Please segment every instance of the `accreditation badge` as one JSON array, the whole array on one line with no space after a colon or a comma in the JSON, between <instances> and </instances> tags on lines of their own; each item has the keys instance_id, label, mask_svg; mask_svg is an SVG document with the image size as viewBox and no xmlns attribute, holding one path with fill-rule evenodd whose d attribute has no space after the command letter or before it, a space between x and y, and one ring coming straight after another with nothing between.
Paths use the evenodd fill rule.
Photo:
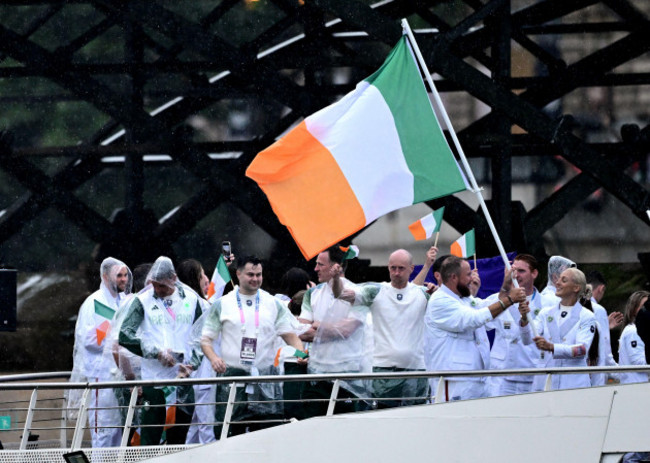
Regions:
<instances>
[{"instance_id":1,"label":"accreditation badge","mask_svg":"<svg viewBox=\"0 0 650 463\"><path fill-rule=\"evenodd\" d=\"M241 342L240 359L240 363L243 365L252 365L256 357L257 338L243 337Z\"/></svg>"}]
</instances>

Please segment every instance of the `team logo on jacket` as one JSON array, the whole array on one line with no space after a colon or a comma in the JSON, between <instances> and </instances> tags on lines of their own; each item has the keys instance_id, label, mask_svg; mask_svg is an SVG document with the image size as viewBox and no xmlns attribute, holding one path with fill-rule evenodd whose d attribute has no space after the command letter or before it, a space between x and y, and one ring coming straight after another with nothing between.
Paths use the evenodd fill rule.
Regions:
<instances>
[{"instance_id":1,"label":"team logo on jacket","mask_svg":"<svg viewBox=\"0 0 650 463\"><path fill-rule=\"evenodd\" d=\"M566 317L568 313L567 311L563 311L561 314L561 317L564 318Z\"/></svg>"},{"instance_id":2,"label":"team logo on jacket","mask_svg":"<svg viewBox=\"0 0 650 463\"><path fill-rule=\"evenodd\" d=\"M637 346L637 342L638 341L635 340L631 341L631 344L632 348L636 348Z\"/></svg>"},{"instance_id":3,"label":"team logo on jacket","mask_svg":"<svg viewBox=\"0 0 650 463\"><path fill-rule=\"evenodd\" d=\"M590 328L591 333L594 333L595 331L595 327L593 324Z\"/></svg>"},{"instance_id":4,"label":"team logo on jacket","mask_svg":"<svg viewBox=\"0 0 650 463\"><path fill-rule=\"evenodd\" d=\"M252 300L246 300L247 307L248 306L252 306Z\"/></svg>"},{"instance_id":5,"label":"team logo on jacket","mask_svg":"<svg viewBox=\"0 0 650 463\"><path fill-rule=\"evenodd\" d=\"M403 294L399 293L396 296L397 300L400 301L403 299Z\"/></svg>"},{"instance_id":6,"label":"team logo on jacket","mask_svg":"<svg viewBox=\"0 0 650 463\"><path fill-rule=\"evenodd\" d=\"M553 318L552 316L548 316L547 318L547 322L553 322Z\"/></svg>"}]
</instances>

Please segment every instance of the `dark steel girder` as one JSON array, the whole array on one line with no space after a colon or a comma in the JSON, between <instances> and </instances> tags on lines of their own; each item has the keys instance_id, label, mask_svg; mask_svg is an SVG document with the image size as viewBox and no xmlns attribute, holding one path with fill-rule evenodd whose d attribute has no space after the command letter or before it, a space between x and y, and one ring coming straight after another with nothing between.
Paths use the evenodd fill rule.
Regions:
<instances>
[{"instance_id":1,"label":"dark steel girder","mask_svg":"<svg viewBox=\"0 0 650 463\"><path fill-rule=\"evenodd\" d=\"M552 207L571 207L596 188L603 185L647 223L648 193L622 172L631 160L625 153L626 144L586 144L543 114L540 106L583 86L650 83L649 74L605 74L616 67L648 51L649 44L643 33L649 22L627 1L602 0L622 21L596 24L547 24L548 22L599 2L592 0L544 0L501 19L510 22L512 38L551 69L550 77L489 79L461 60L471 55L494 72L501 62L485 53L497 32L506 0L465 1L476 10L453 28L431 10L434 1L389 2L375 8L353 0L314 0L299 8L294 0L272 0L287 15L240 48L230 46L207 29L241 0L224 0L202 19L192 22L154 2L92 1L88 2L104 13L106 18L51 54L29 40L55 9L47 11L20 34L0 28L0 51L26 64L26 68L0 68L0 76L36 75L48 77L115 119L95 135L89 145L94 145L120 125L138 132L137 140L119 140L120 145L17 150L9 167L24 171L16 176L34 192L21 196L0 219L0 240L48 206L68 205L67 213L95 240L103 233L89 223L98 217L72 194L77 187L107 166L100 157L113 154L143 155L149 152L170 152L166 140L157 135L170 133L189 115L223 98L261 95L285 105L293 111L262 137L247 141L176 145L170 153L174 161L199 179L199 190L155 230L156 237L176 240L220 204L215 198L228 198L278 240L287 241L288 233L271 212L265 196L242 174L253 156L300 116L311 113L354 85L330 86L318 84L308 77L312 71L342 66L373 70L382 58L357 51L355 43L333 33L354 29L368 32L369 36L353 40L366 44L376 41L392 46L400 36L399 18L415 14L441 30L441 34L422 36L420 43L434 70L448 79L438 83L440 90L464 90L492 107L493 113L463 132L461 139L468 156L495 158L507 143L507 157L559 153L584 172L527 214L524 233L533 241L562 217ZM137 22L170 38L173 45L157 43L154 35L142 37L144 45L162 56L151 63L69 64L77 51L115 24L126 29ZM191 83L177 91L184 101L154 118L122 96L100 84L93 77L98 74L139 75L145 79L158 72L178 72ZM630 31L629 35L568 67L529 38L532 34L616 31ZM485 228L484 220L453 196L429 203L434 207L444 204L449 206L447 220L461 232L473 227ZM76 169L74 161L50 180L21 157L54 155L77 156L88 170ZM304 39L263 59L257 57L258 50L297 24L305 33ZM297 85L282 72L291 68L304 69L307 80L305 87ZM244 152L237 160L211 160L205 153L233 150ZM229 69L232 74L211 85L202 73ZM27 172L56 192L48 196L26 177ZM187 64L177 58L188 49L204 57ZM510 135L506 125L515 123L528 131L528 135ZM339 24L325 28L326 11L342 18ZM527 90L518 96L508 90L517 88ZM501 129L497 133L492 130L498 117ZM85 214L92 219L75 219L78 214ZM320 43L323 53L314 53ZM52 2L22 2L27 4Z\"/></svg>"},{"instance_id":2,"label":"dark steel girder","mask_svg":"<svg viewBox=\"0 0 650 463\"><path fill-rule=\"evenodd\" d=\"M111 12L121 16L125 22L135 22L144 24L182 44L187 48L195 50L203 55L223 62L226 68L235 76L245 81L261 81L265 83L264 89L259 89L270 98L276 99L303 115L308 114L313 107L312 99L320 100L317 95L312 95L289 79L279 74L277 70L259 61L254 53L245 54L223 40L198 25L187 20L158 5L154 2L131 2L118 4L102 0L92 0L92 2L103 10Z\"/></svg>"},{"instance_id":3,"label":"dark steel girder","mask_svg":"<svg viewBox=\"0 0 650 463\"><path fill-rule=\"evenodd\" d=\"M109 221L78 199L67 189L60 186L34 165L24 159L5 155L2 159L2 168L9 173L33 193L33 202L39 203L42 207L51 206L56 206L57 210L73 222L82 228L85 233L93 240L97 242L103 242L112 238L117 232ZM31 212L35 212L35 205L27 204L18 214L24 217Z\"/></svg>"},{"instance_id":4,"label":"dark steel girder","mask_svg":"<svg viewBox=\"0 0 650 463\"><path fill-rule=\"evenodd\" d=\"M161 127L143 110L135 111L123 102L123 95L117 94L88 75L81 73L72 73L66 68L66 64L59 61L56 56L48 51L0 25L0 50L20 62L41 72L46 77L77 94L80 98L92 104L115 119L122 122L128 127L136 126L149 128L147 138L154 138L162 133Z\"/></svg>"},{"instance_id":5,"label":"dark steel girder","mask_svg":"<svg viewBox=\"0 0 650 463\"><path fill-rule=\"evenodd\" d=\"M647 191L618 169L608 160L602 159L576 136L561 127L540 110L521 98L494 84L485 75L468 65L448 51L445 47L435 47L427 53L437 72L461 83L468 91L488 104L495 110L508 114L512 122L520 126L531 134L558 145L562 151L562 155L570 162L599 181L599 183L628 207L643 221L650 224L650 220L645 212L650 205L650 197Z\"/></svg>"},{"instance_id":6,"label":"dark steel girder","mask_svg":"<svg viewBox=\"0 0 650 463\"><path fill-rule=\"evenodd\" d=\"M583 81L590 81L594 75L600 75L650 50L650 38L645 31L632 32L625 37L595 52L563 70L556 72L536 86L532 86L518 97L540 108L552 101L574 90L582 85ZM492 115L489 114L471 124L460 134L475 132L481 132L487 129L491 123Z\"/></svg>"},{"instance_id":7,"label":"dark steel girder","mask_svg":"<svg viewBox=\"0 0 650 463\"><path fill-rule=\"evenodd\" d=\"M524 225L524 233L530 243L541 240L542 235L558 222L574 207L578 205L601 187L597 179L585 173L580 173L569 181L558 190L541 202L527 213ZM610 156L606 158L622 172L641 156ZM626 144L627 151L632 152L634 148Z\"/></svg>"}]
</instances>

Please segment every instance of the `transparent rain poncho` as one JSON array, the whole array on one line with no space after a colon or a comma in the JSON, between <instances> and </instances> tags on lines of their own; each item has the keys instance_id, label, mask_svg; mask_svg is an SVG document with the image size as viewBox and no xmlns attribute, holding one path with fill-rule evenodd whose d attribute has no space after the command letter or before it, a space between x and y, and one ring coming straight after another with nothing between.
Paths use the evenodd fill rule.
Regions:
<instances>
[{"instance_id":1,"label":"transparent rain poncho","mask_svg":"<svg viewBox=\"0 0 650 463\"><path fill-rule=\"evenodd\" d=\"M237 307L234 303L237 285L233 292L216 301L204 317L202 329L196 331L193 337L196 349L200 349L200 341L211 342L216 354L222 358L226 364L226 373L216 373L216 376L274 375L279 374L279 369L274 364L274 358L277 352L273 347L278 334L292 332L290 320L291 314L283 303L264 291L260 290L260 311L270 310L273 305L278 315L264 321L265 317L261 317L260 331L257 341L257 354L251 365L241 365L238 355L234 358L233 345L241 345L242 330L239 326L239 317L237 317L236 328L222 326L222 315ZM282 397L282 383L250 383L238 393L238 397L246 403L236 407L237 421L249 413L256 414L282 414L283 406L279 401ZM230 385L225 384L216 388L217 402L227 402ZM217 406L217 417L223 417L225 407ZM221 338L223 355L216 349Z\"/></svg>"},{"instance_id":2,"label":"transparent rain poncho","mask_svg":"<svg viewBox=\"0 0 650 463\"><path fill-rule=\"evenodd\" d=\"M105 354L106 346L110 343L109 339L119 331L119 327L115 331L115 323L121 314L124 303L130 296L133 279L129 269L122 261L108 256L101 264L100 269L101 284L99 290L88 297L80 308L75 329L75 343L73 351L73 369L70 382L101 381L108 381L119 378L118 369L113 357ZM68 395L68 407L77 408L82 394L82 390L73 390Z\"/></svg>"},{"instance_id":3,"label":"transparent rain poncho","mask_svg":"<svg viewBox=\"0 0 650 463\"><path fill-rule=\"evenodd\" d=\"M170 258L161 255L153 264L145 280L146 284L153 282L167 286L171 289L175 289L177 278L175 268Z\"/></svg>"},{"instance_id":4,"label":"transparent rain poncho","mask_svg":"<svg viewBox=\"0 0 650 463\"><path fill-rule=\"evenodd\" d=\"M340 299L334 299L320 323L316 332L309 358L308 371L315 374L345 372L372 372L372 333L371 318L366 307L353 305ZM370 388L369 381L361 380L341 382L343 387L361 398L370 398Z\"/></svg>"},{"instance_id":5,"label":"transparent rain poncho","mask_svg":"<svg viewBox=\"0 0 650 463\"><path fill-rule=\"evenodd\" d=\"M544 296L550 295L555 296L555 283L563 271L569 268L576 268L576 263L562 256L553 256L549 259L548 266L548 278L547 285L541 293Z\"/></svg>"},{"instance_id":6,"label":"transparent rain poncho","mask_svg":"<svg viewBox=\"0 0 650 463\"><path fill-rule=\"evenodd\" d=\"M161 256L153 264L145 280L147 284L152 283L162 286L166 290L164 294L158 294L155 287L149 286L137 297L145 312L153 308L160 320L150 318L147 323L141 323L139 330L139 342L143 358L143 369L147 369L150 379L170 379L176 377L179 373L178 364L188 364L191 358L192 350L188 340L194 320L195 311L191 310L189 314L181 313L185 306L192 305L191 309L195 309L196 303L193 296L191 304L187 298L196 294L192 289L178 281L173 263L168 257ZM161 356L173 361L174 366L163 366ZM126 323L131 324L134 320L127 320ZM136 327L130 326L131 331Z\"/></svg>"}]
</instances>

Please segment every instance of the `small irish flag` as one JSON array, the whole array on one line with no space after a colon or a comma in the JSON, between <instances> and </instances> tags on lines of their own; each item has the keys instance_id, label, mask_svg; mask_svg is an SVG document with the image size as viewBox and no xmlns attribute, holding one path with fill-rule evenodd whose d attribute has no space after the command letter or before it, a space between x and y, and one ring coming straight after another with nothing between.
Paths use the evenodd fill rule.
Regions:
<instances>
[{"instance_id":1,"label":"small irish flag","mask_svg":"<svg viewBox=\"0 0 650 463\"><path fill-rule=\"evenodd\" d=\"M357 245L351 245L347 247L339 246L339 247L345 254L343 260L354 259L352 258L358 257L359 253L359 249Z\"/></svg>"},{"instance_id":2,"label":"small irish flag","mask_svg":"<svg viewBox=\"0 0 650 463\"><path fill-rule=\"evenodd\" d=\"M465 258L476 254L475 241L475 235L474 228L462 236L451 245L450 253L455 256Z\"/></svg>"},{"instance_id":3,"label":"small irish flag","mask_svg":"<svg viewBox=\"0 0 650 463\"><path fill-rule=\"evenodd\" d=\"M223 255L220 255L208 288L208 300L211 302L216 299L220 298L223 294L226 285L231 281L231 277Z\"/></svg>"},{"instance_id":4,"label":"small irish flag","mask_svg":"<svg viewBox=\"0 0 650 463\"><path fill-rule=\"evenodd\" d=\"M106 336L108 331L110 327L110 322L113 318L115 314L115 310L108 306L103 304L95 299L94 303L95 317L97 344L101 345Z\"/></svg>"},{"instance_id":5,"label":"small irish flag","mask_svg":"<svg viewBox=\"0 0 650 463\"><path fill-rule=\"evenodd\" d=\"M444 207L443 207L434 211L430 214L409 225L409 229L416 240L423 240L428 239L435 233L440 231L444 211Z\"/></svg>"}]
</instances>

